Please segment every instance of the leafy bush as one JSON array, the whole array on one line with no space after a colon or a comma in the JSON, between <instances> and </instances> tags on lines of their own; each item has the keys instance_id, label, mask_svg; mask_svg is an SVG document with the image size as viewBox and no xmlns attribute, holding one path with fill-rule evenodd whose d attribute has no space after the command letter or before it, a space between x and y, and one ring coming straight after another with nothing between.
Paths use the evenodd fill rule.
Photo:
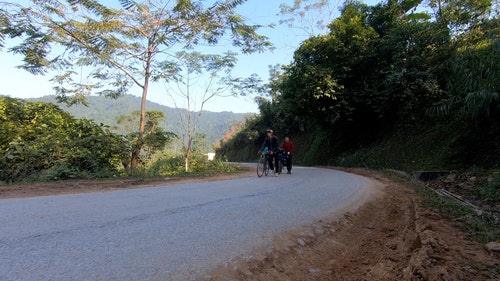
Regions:
<instances>
[{"instance_id":1,"label":"leafy bush","mask_svg":"<svg viewBox=\"0 0 500 281\"><path fill-rule=\"evenodd\" d=\"M129 149L121 136L111 133L106 126L94 124L91 120L81 119L77 120L53 104L42 102L27 102L6 97L0 97L0 115L2 134L0 138L0 164L3 168L0 172L0 181L12 182L30 178L67 179L85 177L107 171L115 173L122 159Z\"/></svg>"},{"instance_id":2,"label":"leafy bush","mask_svg":"<svg viewBox=\"0 0 500 281\"><path fill-rule=\"evenodd\" d=\"M231 173L237 170L234 166L220 159L215 159L212 161L207 161L205 155L197 153L191 156L190 163L190 172L186 174L184 164L184 159L182 155L175 155L164 153L164 154L157 156L157 158L152 160L150 164L145 168L144 175L151 176L173 176L196 175L209 175L223 173Z\"/></svg>"},{"instance_id":3,"label":"leafy bush","mask_svg":"<svg viewBox=\"0 0 500 281\"><path fill-rule=\"evenodd\" d=\"M184 158L180 155L175 156L162 154L152 161L151 164L146 167L147 172L145 173L151 176L170 176L180 174L184 172Z\"/></svg>"}]
</instances>

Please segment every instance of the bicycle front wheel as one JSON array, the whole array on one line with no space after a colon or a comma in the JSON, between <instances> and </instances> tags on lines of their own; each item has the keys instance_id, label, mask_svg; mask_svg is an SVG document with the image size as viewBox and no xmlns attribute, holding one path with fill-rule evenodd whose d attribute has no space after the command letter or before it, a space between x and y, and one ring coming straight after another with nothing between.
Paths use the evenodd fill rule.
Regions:
<instances>
[{"instance_id":1,"label":"bicycle front wheel","mask_svg":"<svg viewBox=\"0 0 500 281\"><path fill-rule=\"evenodd\" d=\"M266 166L265 160L266 159L262 157L262 158L259 159L257 165L257 173L258 177L262 177L264 175Z\"/></svg>"}]
</instances>

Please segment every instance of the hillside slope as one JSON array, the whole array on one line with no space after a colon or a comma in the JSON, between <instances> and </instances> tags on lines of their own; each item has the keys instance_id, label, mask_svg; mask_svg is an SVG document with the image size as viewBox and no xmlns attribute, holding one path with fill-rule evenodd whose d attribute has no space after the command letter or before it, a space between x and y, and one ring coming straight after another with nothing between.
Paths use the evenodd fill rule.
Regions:
<instances>
[{"instance_id":1,"label":"hillside slope","mask_svg":"<svg viewBox=\"0 0 500 281\"><path fill-rule=\"evenodd\" d=\"M99 96L92 96L88 97L88 106L79 104L69 107L65 104L57 103L54 96L46 96L41 98L33 99L57 104L60 108L68 112L76 118L82 118L91 119L98 123L102 123L111 127L116 127L117 123L117 118L122 115L129 115L134 111L140 110L141 98L131 95L125 95L117 99L112 99ZM200 121L198 132L206 135L206 139L210 144L222 138L231 125L242 120L251 113L246 114L242 113L224 112L217 112L203 111ZM147 110L159 110L165 113L166 121L161 124L166 130L176 133L181 139L183 134L182 124L179 116L187 112L182 109L178 109L158 104L158 103L147 101ZM124 133L123 131L117 130L117 132ZM193 116L198 113L192 112Z\"/></svg>"}]
</instances>

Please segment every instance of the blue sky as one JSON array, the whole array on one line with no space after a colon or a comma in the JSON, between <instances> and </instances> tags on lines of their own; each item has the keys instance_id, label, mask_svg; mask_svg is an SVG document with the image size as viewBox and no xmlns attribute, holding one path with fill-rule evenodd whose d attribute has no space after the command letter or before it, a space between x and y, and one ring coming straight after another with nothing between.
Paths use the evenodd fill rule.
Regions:
<instances>
[{"instance_id":1,"label":"blue sky","mask_svg":"<svg viewBox=\"0 0 500 281\"><path fill-rule=\"evenodd\" d=\"M262 28L260 33L269 37L276 49L265 53L239 56L238 64L234 71L235 76L247 77L254 73L258 74L264 82L268 81L270 65L282 64L286 65L292 61L293 53L303 40L307 38L306 33L297 29L290 28L285 25L277 25L273 28ZM16 66L21 64L21 58L3 50L0 54L0 95L6 95L19 98L26 98L37 97L54 94L53 86L49 81L52 75L40 76L35 76L23 70L17 69ZM240 6L238 11L252 24L258 24L265 25L278 22L282 17L278 16L280 2L289 5L293 5L293 0L249 0ZM252 97L218 97L209 101L203 109L211 111L253 112L257 113L258 109ZM148 100L168 106L174 107L171 98L165 96L165 86L161 84L153 84L148 95ZM129 93L139 97L141 93L138 88L133 88ZM381 2L381 0L365 0L365 4L372 5ZM337 1L333 0L331 6L341 5L343 1L337 5ZM338 9L335 8L334 18L339 15ZM119 0L107 0L112 3ZM176 106L183 107L181 102Z\"/></svg>"}]
</instances>

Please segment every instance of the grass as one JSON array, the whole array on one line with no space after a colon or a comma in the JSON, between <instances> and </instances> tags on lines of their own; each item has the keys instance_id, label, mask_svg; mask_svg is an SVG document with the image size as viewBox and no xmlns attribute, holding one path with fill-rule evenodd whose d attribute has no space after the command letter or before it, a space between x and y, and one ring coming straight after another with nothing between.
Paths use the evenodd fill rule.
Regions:
<instances>
[{"instance_id":1,"label":"grass","mask_svg":"<svg viewBox=\"0 0 500 281\"><path fill-rule=\"evenodd\" d=\"M91 180L126 179L149 180L157 178L169 177L199 178L220 175L228 175L246 171L245 167L230 164L223 160L206 161L203 157L194 159L191 163L189 172L185 172L183 160L181 157L165 157L157 160L148 166L140 166L132 170L127 171L123 170L111 171L101 171L97 173L80 172L66 167L58 167L35 174L16 182L12 184L27 183L25 184L56 182L70 180ZM0 182L0 186L8 183Z\"/></svg>"}]
</instances>

